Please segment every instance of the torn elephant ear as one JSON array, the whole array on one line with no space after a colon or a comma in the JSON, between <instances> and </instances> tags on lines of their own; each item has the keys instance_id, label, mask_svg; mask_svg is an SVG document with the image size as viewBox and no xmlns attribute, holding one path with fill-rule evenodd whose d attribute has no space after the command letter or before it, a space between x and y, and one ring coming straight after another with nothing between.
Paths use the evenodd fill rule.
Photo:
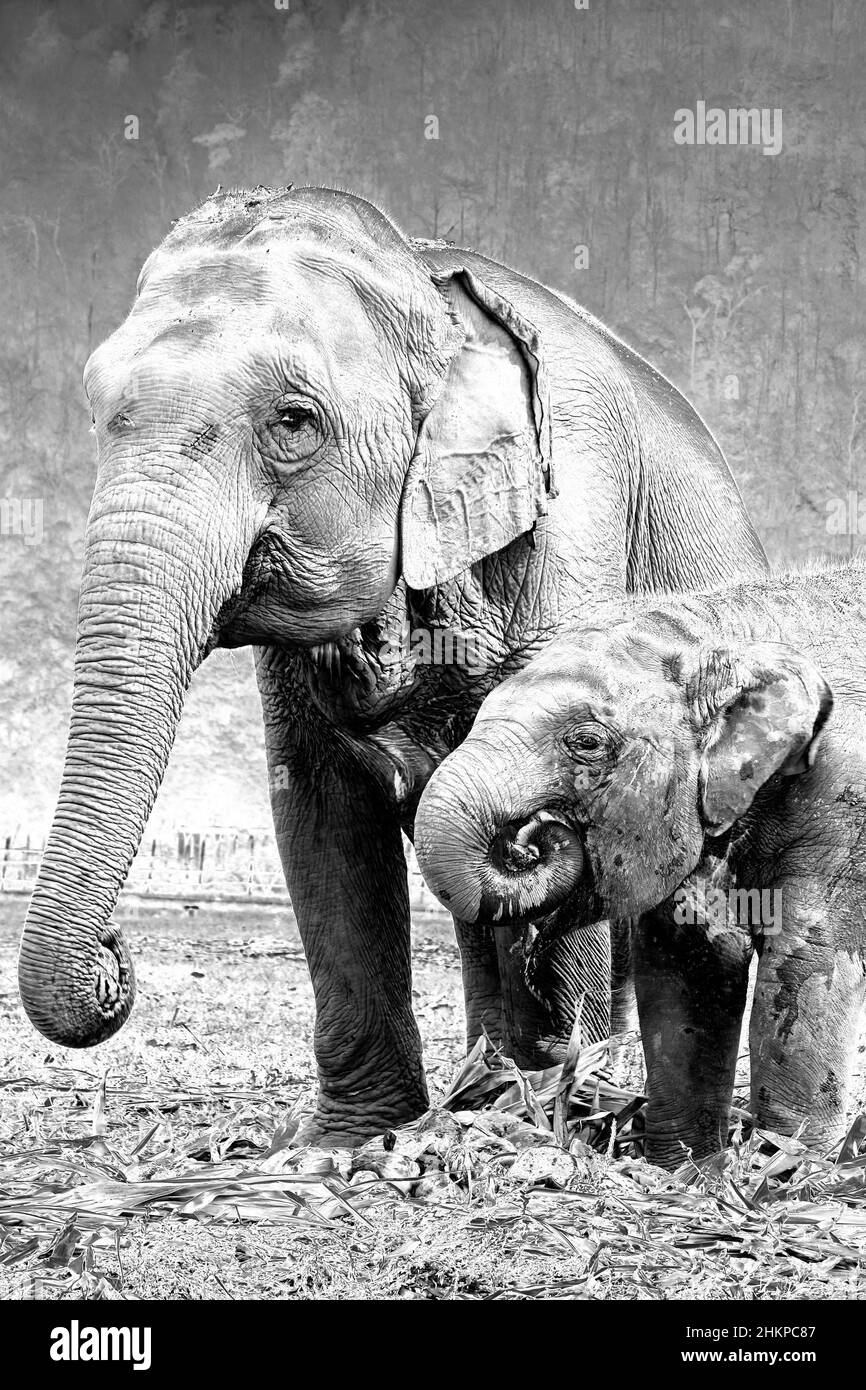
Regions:
<instances>
[{"instance_id":1,"label":"torn elephant ear","mask_svg":"<svg viewBox=\"0 0 866 1390\"><path fill-rule=\"evenodd\" d=\"M708 835L720 836L748 810L761 787L776 773L787 776L804 773L813 765L818 738L833 708L833 694L817 668L794 648L782 643L749 644L740 650L718 649L702 652L684 683L693 723L702 735L704 750L699 775L699 793L702 818Z\"/></svg>"},{"instance_id":2,"label":"torn elephant ear","mask_svg":"<svg viewBox=\"0 0 866 1390\"><path fill-rule=\"evenodd\" d=\"M421 424L401 503L402 571L410 589L427 589L443 583L532 530L538 518L546 514L548 499L555 494L552 474L550 397L539 334L514 308L465 269L435 281L463 333L463 342L451 359L439 395Z\"/></svg>"}]
</instances>

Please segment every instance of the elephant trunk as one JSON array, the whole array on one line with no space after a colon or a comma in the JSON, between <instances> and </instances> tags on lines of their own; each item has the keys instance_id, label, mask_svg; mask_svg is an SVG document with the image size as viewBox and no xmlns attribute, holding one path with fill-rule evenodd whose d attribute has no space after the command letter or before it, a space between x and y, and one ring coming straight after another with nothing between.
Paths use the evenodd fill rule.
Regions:
<instances>
[{"instance_id":1,"label":"elephant trunk","mask_svg":"<svg viewBox=\"0 0 866 1390\"><path fill-rule=\"evenodd\" d=\"M202 658L219 608L232 589L235 577L227 572L225 583L207 583L218 567L201 518L213 510L200 502L197 515L181 515L175 489L150 487L132 507L128 492L113 499L97 493L88 526L75 660L72 720L58 804L25 925L19 961L20 993L33 1025L54 1042L73 1047L94 1045L113 1034L127 1018L136 992L132 962L123 934L109 921L160 786L192 674Z\"/></svg>"},{"instance_id":2,"label":"elephant trunk","mask_svg":"<svg viewBox=\"0 0 866 1390\"><path fill-rule=\"evenodd\" d=\"M581 881L585 861L580 839L575 830L544 804L552 799L552 790L541 769L535 769L525 755L508 757L509 766L520 768L520 780L515 786L512 773L505 773L499 749L475 731L459 750L444 761L430 781L420 801L415 826L415 843L419 866L431 890L456 917L465 921L516 922L552 911L569 897Z\"/></svg>"}]
</instances>

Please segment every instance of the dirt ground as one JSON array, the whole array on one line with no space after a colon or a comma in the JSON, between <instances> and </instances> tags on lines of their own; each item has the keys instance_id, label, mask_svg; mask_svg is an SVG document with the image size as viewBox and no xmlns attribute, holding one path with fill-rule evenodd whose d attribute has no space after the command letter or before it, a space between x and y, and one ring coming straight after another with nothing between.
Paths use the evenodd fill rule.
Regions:
<instances>
[{"instance_id":1,"label":"dirt ground","mask_svg":"<svg viewBox=\"0 0 866 1390\"><path fill-rule=\"evenodd\" d=\"M231 1165L261 1167L287 1114L310 1104L314 1090L312 992L295 924L287 908L203 904L194 913L177 904L126 901L118 913L136 959L138 998L131 1018L115 1038L91 1052L55 1048L33 1031L20 1008L15 971L24 898L0 900L0 1200L0 1293L9 1296L181 1299L516 1298L859 1297L857 1251L774 1241L766 1267L756 1261L754 1232L733 1247L727 1234L705 1226L653 1241L646 1215L622 1236L622 1202L651 1200L661 1211L669 1177L649 1168L615 1164L577 1144L573 1192L559 1191L524 1160L522 1181L486 1177L465 1158L462 1185L441 1179L438 1201L404 1200L396 1186L389 1201L352 1220L268 1219L267 1211L239 1205L235 1220L210 1216L203 1197L172 1210L101 1220L97 1212L112 1184L178 1177L203 1182ZM425 912L413 924L414 994L433 1102L442 1095L463 1056L463 1018L459 958L449 918ZM83 1206L65 1225L45 1228L45 1212L73 1184ZM35 1174L48 1206L27 1207ZM636 1258L615 1255L616 1242L627 1239Z\"/></svg>"},{"instance_id":2,"label":"dirt ground","mask_svg":"<svg viewBox=\"0 0 866 1390\"><path fill-rule=\"evenodd\" d=\"M91 1093L107 1074L107 1121L120 1127L130 1148L156 1119L184 1135L183 1146L194 1154L207 1149L219 1122L265 1132L296 1104L313 1097L315 1082L312 1042L314 1016L312 990L294 917L286 907L202 904L197 911L141 900L125 903L116 914L134 954L139 993L130 1020L112 1040L89 1052L54 1047L32 1029L22 1011L17 990L17 951L26 899L12 896L0 901L0 1140L19 1145L23 1131L38 1133L33 1111L64 1109L71 1096L72 1120L88 1116ZM122 1255L125 1294L149 1298L283 1297L294 1290L297 1278L285 1264L295 1242L309 1243L309 1236L263 1223L245 1229L240 1250L236 1230L187 1221L152 1223L134 1222ZM413 932L414 995L432 1096L443 1090L463 1052L463 1018L459 957L449 917L427 912L418 916ZM329 1296L336 1284L326 1248L305 1251L303 1282L307 1296ZM138 1091L139 1106L111 1093L119 1085ZM172 1099L198 1088L210 1095L204 1102ZM261 1103L242 1099L259 1091ZM163 1149L173 1141L160 1133Z\"/></svg>"},{"instance_id":3,"label":"dirt ground","mask_svg":"<svg viewBox=\"0 0 866 1390\"><path fill-rule=\"evenodd\" d=\"M125 903L114 916L124 930L135 960L138 988L134 1010L124 1028L108 1042L88 1052L53 1047L29 1027L18 1000L16 962L25 898L0 899L0 1045L7 1066L32 1068L37 1055L43 1066L72 1070L96 1083L103 1074L142 1074L158 1085L166 1078L177 1084L180 1067L185 1082L205 1084L214 1080L276 1083L293 1098L316 1084L312 1052L313 996L295 919L289 907L204 903L193 911L179 903L153 903L145 899ZM450 920L444 912L418 914L413 929L414 995L431 1086L446 1079L461 1054L463 1026L459 957Z\"/></svg>"}]
</instances>

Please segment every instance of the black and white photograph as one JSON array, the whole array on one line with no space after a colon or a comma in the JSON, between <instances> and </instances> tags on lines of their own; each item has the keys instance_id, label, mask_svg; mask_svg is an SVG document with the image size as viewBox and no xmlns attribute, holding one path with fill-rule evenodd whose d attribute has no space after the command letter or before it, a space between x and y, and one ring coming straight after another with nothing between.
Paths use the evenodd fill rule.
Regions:
<instances>
[{"instance_id":1,"label":"black and white photograph","mask_svg":"<svg viewBox=\"0 0 866 1390\"><path fill-rule=\"evenodd\" d=\"M0 1289L6 1323L43 1306L33 1365L57 1375L103 1360L162 1375L159 1318L199 1304L240 1327L249 1304L420 1301L629 1303L603 1322L622 1349L664 1311L666 1367L717 1362L831 1365L827 1306L866 1298L866 4L844 0L0 0Z\"/></svg>"}]
</instances>

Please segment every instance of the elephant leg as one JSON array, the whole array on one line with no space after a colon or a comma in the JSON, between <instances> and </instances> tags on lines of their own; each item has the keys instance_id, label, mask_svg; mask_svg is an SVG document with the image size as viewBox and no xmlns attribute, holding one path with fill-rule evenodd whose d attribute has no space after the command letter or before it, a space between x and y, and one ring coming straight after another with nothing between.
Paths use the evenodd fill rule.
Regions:
<instances>
[{"instance_id":1,"label":"elephant leg","mask_svg":"<svg viewBox=\"0 0 866 1390\"><path fill-rule=\"evenodd\" d=\"M646 915L635 933L634 949L636 993L646 1066L649 1098L646 1133L646 1157L662 1167L677 1167L689 1149L696 1160L725 1147L742 1019L746 1001L752 944L748 932L738 930L711 933L699 925L676 925L667 915Z\"/></svg>"},{"instance_id":2,"label":"elephant leg","mask_svg":"<svg viewBox=\"0 0 866 1390\"><path fill-rule=\"evenodd\" d=\"M278 844L313 983L316 1006L314 1045L320 1089L313 1129L305 1138L352 1143L413 1119L427 1108L428 1099L421 1054L421 1043L411 1001L410 916L405 861L398 824L385 816L376 796L366 787L348 783L334 771L326 779L318 768L314 786L296 786L284 807L274 804Z\"/></svg>"},{"instance_id":3,"label":"elephant leg","mask_svg":"<svg viewBox=\"0 0 866 1390\"><path fill-rule=\"evenodd\" d=\"M860 951L839 949L833 942L858 939L860 909L858 904L847 914L834 904L835 930L828 930L826 895L818 884L800 883L785 884L780 892L784 916L779 934L763 936L750 1024L752 1107L757 1126L791 1134L805 1122L804 1137L811 1144L830 1145L844 1132L851 1064L855 1054L864 1001L864 970Z\"/></svg>"},{"instance_id":4,"label":"elephant leg","mask_svg":"<svg viewBox=\"0 0 866 1390\"><path fill-rule=\"evenodd\" d=\"M471 1050L484 1032L496 1046L505 1047L503 1000L495 932L492 927L465 923L454 917L455 931L460 951L466 1016L466 1034L467 1052Z\"/></svg>"},{"instance_id":5,"label":"elephant leg","mask_svg":"<svg viewBox=\"0 0 866 1390\"><path fill-rule=\"evenodd\" d=\"M299 730L296 721L284 718L280 694L262 661L260 669L276 838L313 985L316 1007L314 1044L319 1080L317 1113L304 1138L348 1145L419 1116L428 1104L419 1033L412 1009L409 898L405 857L397 815L347 746L328 745L329 729Z\"/></svg>"},{"instance_id":6,"label":"elephant leg","mask_svg":"<svg viewBox=\"0 0 866 1390\"><path fill-rule=\"evenodd\" d=\"M610 1035L610 931L606 921L588 927L557 929L543 949L536 951L528 969L524 947L526 927L521 925L495 927L504 1008L506 1047L518 1065L527 1068L543 1068L562 1063L574 1023L578 1001L583 996L582 1037L586 1044L604 1039Z\"/></svg>"}]
</instances>

